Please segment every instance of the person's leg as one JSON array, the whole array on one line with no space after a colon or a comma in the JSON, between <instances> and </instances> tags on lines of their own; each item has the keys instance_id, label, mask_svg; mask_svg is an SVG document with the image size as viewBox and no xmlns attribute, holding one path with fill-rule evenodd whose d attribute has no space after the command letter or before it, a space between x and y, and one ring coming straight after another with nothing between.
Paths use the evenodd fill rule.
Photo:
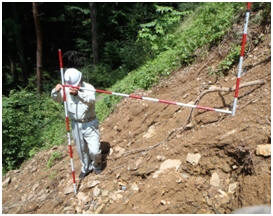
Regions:
<instances>
[{"instance_id":1,"label":"person's leg","mask_svg":"<svg viewBox=\"0 0 273 216\"><path fill-rule=\"evenodd\" d=\"M81 168L81 172L86 174L92 171L92 167L89 155L89 152L87 144L84 139L83 137L82 128L82 124L76 122L72 123L72 133L74 140L76 144L76 148L79 155L82 166Z\"/></svg>"},{"instance_id":2,"label":"person's leg","mask_svg":"<svg viewBox=\"0 0 273 216\"><path fill-rule=\"evenodd\" d=\"M99 132L98 125L99 124L97 119L87 123L83 136L87 144L89 153L89 156L92 162L92 166L93 166L95 172L98 173L101 171L102 167L102 158L100 146L100 136Z\"/></svg>"}]
</instances>

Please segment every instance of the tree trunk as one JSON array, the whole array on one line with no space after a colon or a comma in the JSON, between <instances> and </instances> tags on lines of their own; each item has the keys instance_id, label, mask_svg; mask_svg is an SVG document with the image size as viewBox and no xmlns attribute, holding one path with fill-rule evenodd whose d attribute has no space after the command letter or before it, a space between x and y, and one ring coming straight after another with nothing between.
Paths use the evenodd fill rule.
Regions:
<instances>
[{"instance_id":1,"label":"tree trunk","mask_svg":"<svg viewBox=\"0 0 273 216\"><path fill-rule=\"evenodd\" d=\"M16 3L12 3L12 14L16 23L17 24L15 29L16 37L16 44L17 52L19 59L22 72L22 74L17 74L17 72L15 68L14 71L15 78L13 81L14 85L18 85L17 84L19 80L19 76L21 78L20 80L26 83L27 81L28 76L28 72L25 55L24 50L23 40L22 35L23 35L22 30L21 21L18 15L18 12L16 7Z\"/></svg>"},{"instance_id":2,"label":"tree trunk","mask_svg":"<svg viewBox=\"0 0 273 216\"><path fill-rule=\"evenodd\" d=\"M32 3L33 9L33 15L35 27L37 44L36 55L36 66L37 84L37 90L40 95L42 91L42 75L41 71L42 65L42 35L40 22L38 10L38 3L34 2Z\"/></svg>"},{"instance_id":3,"label":"tree trunk","mask_svg":"<svg viewBox=\"0 0 273 216\"><path fill-rule=\"evenodd\" d=\"M98 52L98 48L97 31L97 23L96 18L97 16L96 3L92 2L89 3L90 11L91 25L92 41L92 45L93 59L93 63L94 65L98 64L99 60Z\"/></svg>"}]
</instances>

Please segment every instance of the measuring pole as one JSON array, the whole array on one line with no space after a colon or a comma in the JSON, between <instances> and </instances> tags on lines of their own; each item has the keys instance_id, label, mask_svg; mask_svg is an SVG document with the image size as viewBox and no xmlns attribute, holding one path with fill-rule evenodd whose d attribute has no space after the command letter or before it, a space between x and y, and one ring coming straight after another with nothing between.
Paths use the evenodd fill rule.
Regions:
<instances>
[{"instance_id":1,"label":"measuring pole","mask_svg":"<svg viewBox=\"0 0 273 216\"><path fill-rule=\"evenodd\" d=\"M65 88L63 88L63 98L65 113L65 118L67 134L68 142L69 153L71 166L72 172L72 178L73 182L74 192L75 196L77 194L77 190L75 178L75 173L73 159L73 153L71 144L70 129L68 113L66 93ZM64 85L64 77L63 68L62 53L60 48L58 51L59 57L60 71L61 75L62 85Z\"/></svg>"},{"instance_id":2,"label":"measuring pole","mask_svg":"<svg viewBox=\"0 0 273 216\"><path fill-rule=\"evenodd\" d=\"M239 63L238 67L238 71L236 83L236 87L235 92L233 105L232 112L232 116L234 116L236 111L236 108L238 100L239 91L240 81L242 69L243 61L245 52L245 48L247 37L247 31L249 18L250 14L251 2L248 2L247 5L247 11L246 11L244 27L242 39L241 48Z\"/></svg>"},{"instance_id":3,"label":"measuring pole","mask_svg":"<svg viewBox=\"0 0 273 216\"><path fill-rule=\"evenodd\" d=\"M93 90L87 89L87 88L70 85L63 85L64 89L65 87L69 88L71 87L76 88L80 90L94 91L98 93L108 94L113 95L131 98L135 99L139 99L144 100L155 102L162 103L170 105L175 105L185 107L194 108L209 111L213 111L231 114L231 111L222 109L218 109L210 107L203 106L190 104L186 104L184 103L166 100L159 99L155 98L139 96L140 95L128 94L120 93L97 89Z\"/></svg>"}]
</instances>

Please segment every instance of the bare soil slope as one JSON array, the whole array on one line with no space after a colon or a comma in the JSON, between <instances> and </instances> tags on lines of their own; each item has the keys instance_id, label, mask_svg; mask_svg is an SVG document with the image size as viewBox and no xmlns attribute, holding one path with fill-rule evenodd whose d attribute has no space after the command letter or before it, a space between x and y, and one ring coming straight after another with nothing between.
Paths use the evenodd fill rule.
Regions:
<instances>
[{"instance_id":1,"label":"bare soil slope","mask_svg":"<svg viewBox=\"0 0 273 216\"><path fill-rule=\"evenodd\" d=\"M240 89L238 108L235 116L213 112L194 110L191 121L187 122L191 109L176 106L131 99L123 99L112 114L100 125L101 137L106 164L105 170L99 175L90 174L82 181L77 180L79 188L78 196L74 196L73 191L68 152L66 145L56 147L48 151L41 152L32 159L24 163L20 170L10 171L3 180L2 203L3 213L229 213L238 207L260 204L269 204L271 200L271 157L260 155L256 151L258 145L271 144L271 108L270 104L271 82L270 64L271 50L270 34L265 34L264 39L257 47L253 47L244 62L244 73L241 79L241 83L257 80L264 80L266 84L250 86ZM148 91L139 91L134 94L187 103L194 102L201 93L212 85L220 87L234 87L236 81L237 65L230 70L228 76L217 78L208 75L208 67L215 67L223 58L218 48L214 48L206 58L200 58L191 66L182 68L167 79L162 80L157 86ZM208 93L200 100L199 104L224 109L229 109L233 101L234 92ZM63 152L63 157L51 168L46 167L47 162L54 151ZM74 161L78 177L80 167L79 158L74 147ZM221 51L230 46L227 42L222 44Z\"/></svg>"}]
</instances>

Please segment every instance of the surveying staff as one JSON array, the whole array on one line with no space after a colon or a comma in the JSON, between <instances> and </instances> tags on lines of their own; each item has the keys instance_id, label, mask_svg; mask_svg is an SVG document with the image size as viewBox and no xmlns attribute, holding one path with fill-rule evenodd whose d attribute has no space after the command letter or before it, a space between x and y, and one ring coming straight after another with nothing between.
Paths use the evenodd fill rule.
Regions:
<instances>
[{"instance_id":1,"label":"surveying staff","mask_svg":"<svg viewBox=\"0 0 273 216\"><path fill-rule=\"evenodd\" d=\"M93 171L98 175L102 170L102 159L100 147L99 123L96 117L95 110L95 90L92 85L82 81L82 73L74 68L70 68L65 71L64 78L65 84L74 86L83 87L90 90L79 90L76 88L65 88L67 100L68 113L69 117L72 121L72 135L76 144L76 148L81 160L82 165L81 172L78 178L82 179L86 176ZM63 87L61 84L57 84L55 88L52 90L51 95L54 100L58 102L63 102Z\"/></svg>"}]
</instances>

